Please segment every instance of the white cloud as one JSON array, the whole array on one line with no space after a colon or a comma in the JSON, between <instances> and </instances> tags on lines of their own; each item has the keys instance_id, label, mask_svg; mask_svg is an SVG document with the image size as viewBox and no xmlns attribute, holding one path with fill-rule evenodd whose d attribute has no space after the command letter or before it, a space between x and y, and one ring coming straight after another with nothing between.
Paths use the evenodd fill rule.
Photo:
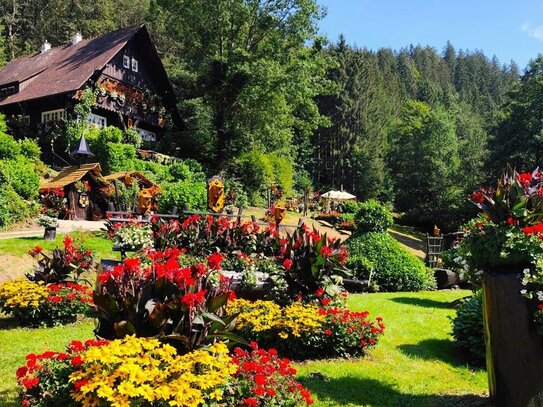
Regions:
<instances>
[{"instance_id":1,"label":"white cloud","mask_svg":"<svg viewBox=\"0 0 543 407\"><path fill-rule=\"evenodd\" d=\"M522 31L527 33L530 36L541 41L543 41L543 25L541 25L537 27L533 27L528 23L524 23L521 27Z\"/></svg>"}]
</instances>

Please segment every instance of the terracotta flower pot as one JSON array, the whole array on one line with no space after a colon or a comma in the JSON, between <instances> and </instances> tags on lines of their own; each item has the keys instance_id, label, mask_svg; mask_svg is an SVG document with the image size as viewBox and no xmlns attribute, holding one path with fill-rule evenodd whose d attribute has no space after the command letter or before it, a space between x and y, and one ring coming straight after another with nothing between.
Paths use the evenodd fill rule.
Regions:
<instances>
[{"instance_id":1,"label":"terracotta flower pot","mask_svg":"<svg viewBox=\"0 0 543 407\"><path fill-rule=\"evenodd\" d=\"M543 337L537 334L532 318L533 313L529 301L519 293L524 288L521 284L522 270L517 268L509 271L490 271L485 273L483 282L484 300L484 319L487 369L489 380L490 397L494 405L498 407L543 407Z\"/></svg>"}]
</instances>

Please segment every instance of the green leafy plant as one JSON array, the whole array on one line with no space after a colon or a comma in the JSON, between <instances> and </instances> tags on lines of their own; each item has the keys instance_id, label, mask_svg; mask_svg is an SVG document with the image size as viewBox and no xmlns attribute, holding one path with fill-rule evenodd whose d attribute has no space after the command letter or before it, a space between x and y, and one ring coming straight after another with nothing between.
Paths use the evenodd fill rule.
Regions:
<instances>
[{"instance_id":1,"label":"green leafy plant","mask_svg":"<svg viewBox=\"0 0 543 407\"><path fill-rule=\"evenodd\" d=\"M453 321L453 335L456 342L460 349L466 353L469 358L476 364L480 365L484 365L485 359L484 324L483 326L483 304L482 291L478 291L475 295L463 300L458 307L456 311L456 316Z\"/></svg>"},{"instance_id":2,"label":"green leafy plant","mask_svg":"<svg viewBox=\"0 0 543 407\"><path fill-rule=\"evenodd\" d=\"M393 225L393 219L389 208L375 200L371 199L360 204L355 216L356 232L357 234L371 232L386 232L389 227Z\"/></svg>"},{"instance_id":3,"label":"green leafy plant","mask_svg":"<svg viewBox=\"0 0 543 407\"><path fill-rule=\"evenodd\" d=\"M37 282L41 281L47 284L65 282L79 282L82 274L94 268L93 252L77 244L72 237L68 235L63 240L64 250L58 249L53 250L51 254L45 254L42 248L37 246L29 251L30 255L39 260L35 266L32 274L26 274L27 278L31 281Z\"/></svg>"},{"instance_id":4,"label":"green leafy plant","mask_svg":"<svg viewBox=\"0 0 543 407\"><path fill-rule=\"evenodd\" d=\"M279 252L285 272L284 276L293 299L300 294L304 299L314 295L317 289L323 287L329 295L334 296L339 292L343 277L351 276L348 269L344 265L348 257L346 248L339 239L329 239L326 234L321 235L314 227L312 232L305 225L288 235L285 239L281 239Z\"/></svg>"},{"instance_id":5,"label":"green leafy plant","mask_svg":"<svg viewBox=\"0 0 543 407\"><path fill-rule=\"evenodd\" d=\"M244 341L231 333L236 315L224 315L223 309L227 302L230 294L219 274L220 264L222 257L218 253L208 258L209 267L203 264L184 266L179 261L180 251L176 249L169 249L163 252L149 252L143 263L139 258L127 259L120 265L99 275L93 298L98 311L98 325L95 331L98 336L106 339L123 338L128 335L135 335L139 337L157 337L172 344L181 355L218 339Z\"/></svg>"}]
</instances>

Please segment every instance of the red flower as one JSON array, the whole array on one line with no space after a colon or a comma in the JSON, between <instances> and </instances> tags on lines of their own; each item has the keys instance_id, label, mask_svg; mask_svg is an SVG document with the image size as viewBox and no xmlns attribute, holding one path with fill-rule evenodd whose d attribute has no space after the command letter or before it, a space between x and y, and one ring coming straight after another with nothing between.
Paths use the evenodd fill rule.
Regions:
<instances>
[{"instance_id":1,"label":"red flower","mask_svg":"<svg viewBox=\"0 0 543 407\"><path fill-rule=\"evenodd\" d=\"M258 406L259 404L258 400L257 399L253 397L248 397L250 398L245 399L243 403L244 405L251 406Z\"/></svg>"},{"instance_id":2,"label":"red flower","mask_svg":"<svg viewBox=\"0 0 543 407\"><path fill-rule=\"evenodd\" d=\"M328 257L332 254L333 250L331 247L327 246L322 246L320 251L320 255L323 257L327 258Z\"/></svg>"},{"instance_id":3,"label":"red flower","mask_svg":"<svg viewBox=\"0 0 543 407\"><path fill-rule=\"evenodd\" d=\"M73 366L77 366L83 364L83 360L81 356L82 355L76 355L73 359L72 357L71 364Z\"/></svg>"},{"instance_id":4,"label":"red flower","mask_svg":"<svg viewBox=\"0 0 543 407\"><path fill-rule=\"evenodd\" d=\"M292 268L293 262L291 259L285 259L283 263L283 268L284 266L285 270L290 270Z\"/></svg>"},{"instance_id":5,"label":"red flower","mask_svg":"<svg viewBox=\"0 0 543 407\"><path fill-rule=\"evenodd\" d=\"M264 386L267 384L267 380L265 375L263 374L257 374L255 377L255 382L257 385Z\"/></svg>"},{"instance_id":6,"label":"red flower","mask_svg":"<svg viewBox=\"0 0 543 407\"><path fill-rule=\"evenodd\" d=\"M28 371L28 368L25 366L21 366L23 367L18 368L16 372L16 376L17 378L21 378L21 377L25 376Z\"/></svg>"},{"instance_id":7,"label":"red flower","mask_svg":"<svg viewBox=\"0 0 543 407\"><path fill-rule=\"evenodd\" d=\"M31 378L27 378L23 379L22 383L24 387L28 390L32 389L33 388L39 384L39 380L37 377L33 377Z\"/></svg>"},{"instance_id":8,"label":"red flower","mask_svg":"<svg viewBox=\"0 0 543 407\"><path fill-rule=\"evenodd\" d=\"M317 297L321 297L324 293L325 292L324 288L321 287L317 289L315 293Z\"/></svg>"},{"instance_id":9,"label":"red flower","mask_svg":"<svg viewBox=\"0 0 543 407\"><path fill-rule=\"evenodd\" d=\"M532 174L530 173L522 173L518 175L518 179L521 184L521 185L525 187L529 185L532 179Z\"/></svg>"},{"instance_id":10,"label":"red flower","mask_svg":"<svg viewBox=\"0 0 543 407\"><path fill-rule=\"evenodd\" d=\"M472 195L472 200L480 204L484 202L485 196L482 192L478 191L474 191Z\"/></svg>"},{"instance_id":11,"label":"red flower","mask_svg":"<svg viewBox=\"0 0 543 407\"><path fill-rule=\"evenodd\" d=\"M83 379L85 380L76 381L74 384L75 387L77 391L80 391L81 387L85 386L90 381L87 379Z\"/></svg>"},{"instance_id":12,"label":"red flower","mask_svg":"<svg viewBox=\"0 0 543 407\"><path fill-rule=\"evenodd\" d=\"M543 310L543 303L542 303L538 305L538 309L541 310Z\"/></svg>"},{"instance_id":13,"label":"red flower","mask_svg":"<svg viewBox=\"0 0 543 407\"><path fill-rule=\"evenodd\" d=\"M207 257L207 259L209 268L213 269L214 270L219 270L221 266L221 262L223 261L223 256L219 253L215 253Z\"/></svg>"},{"instance_id":14,"label":"red flower","mask_svg":"<svg viewBox=\"0 0 543 407\"><path fill-rule=\"evenodd\" d=\"M324 334L329 336L332 335L332 331L330 329L326 329L324 332Z\"/></svg>"},{"instance_id":15,"label":"red flower","mask_svg":"<svg viewBox=\"0 0 543 407\"><path fill-rule=\"evenodd\" d=\"M321 300L321 304L324 306L328 305L331 301L331 299L329 298L325 298Z\"/></svg>"}]
</instances>

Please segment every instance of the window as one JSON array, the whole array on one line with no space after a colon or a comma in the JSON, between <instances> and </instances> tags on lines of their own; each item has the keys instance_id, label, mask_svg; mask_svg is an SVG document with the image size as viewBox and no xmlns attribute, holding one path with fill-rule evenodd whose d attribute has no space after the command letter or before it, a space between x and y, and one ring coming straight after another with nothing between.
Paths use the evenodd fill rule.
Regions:
<instances>
[{"instance_id":1,"label":"window","mask_svg":"<svg viewBox=\"0 0 543 407\"><path fill-rule=\"evenodd\" d=\"M123 67L129 69L130 69L130 65L131 61L129 56L127 55L123 55Z\"/></svg>"},{"instance_id":2,"label":"window","mask_svg":"<svg viewBox=\"0 0 543 407\"><path fill-rule=\"evenodd\" d=\"M107 126L107 121L106 117L101 116L91 113L88 117L88 123L97 127L102 128Z\"/></svg>"},{"instance_id":3,"label":"window","mask_svg":"<svg viewBox=\"0 0 543 407\"><path fill-rule=\"evenodd\" d=\"M138 128L135 128L135 129L141 136L144 141L151 142L155 142L156 140L156 133L146 130Z\"/></svg>"},{"instance_id":4,"label":"window","mask_svg":"<svg viewBox=\"0 0 543 407\"><path fill-rule=\"evenodd\" d=\"M55 110L47 111L41 113L41 121L42 123L46 123L51 121L55 121L66 120L67 116L66 111L65 109L59 109Z\"/></svg>"},{"instance_id":5,"label":"window","mask_svg":"<svg viewBox=\"0 0 543 407\"><path fill-rule=\"evenodd\" d=\"M130 63L132 63L131 67L132 71L137 72L138 72L138 61L136 59L132 58L132 62Z\"/></svg>"}]
</instances>

